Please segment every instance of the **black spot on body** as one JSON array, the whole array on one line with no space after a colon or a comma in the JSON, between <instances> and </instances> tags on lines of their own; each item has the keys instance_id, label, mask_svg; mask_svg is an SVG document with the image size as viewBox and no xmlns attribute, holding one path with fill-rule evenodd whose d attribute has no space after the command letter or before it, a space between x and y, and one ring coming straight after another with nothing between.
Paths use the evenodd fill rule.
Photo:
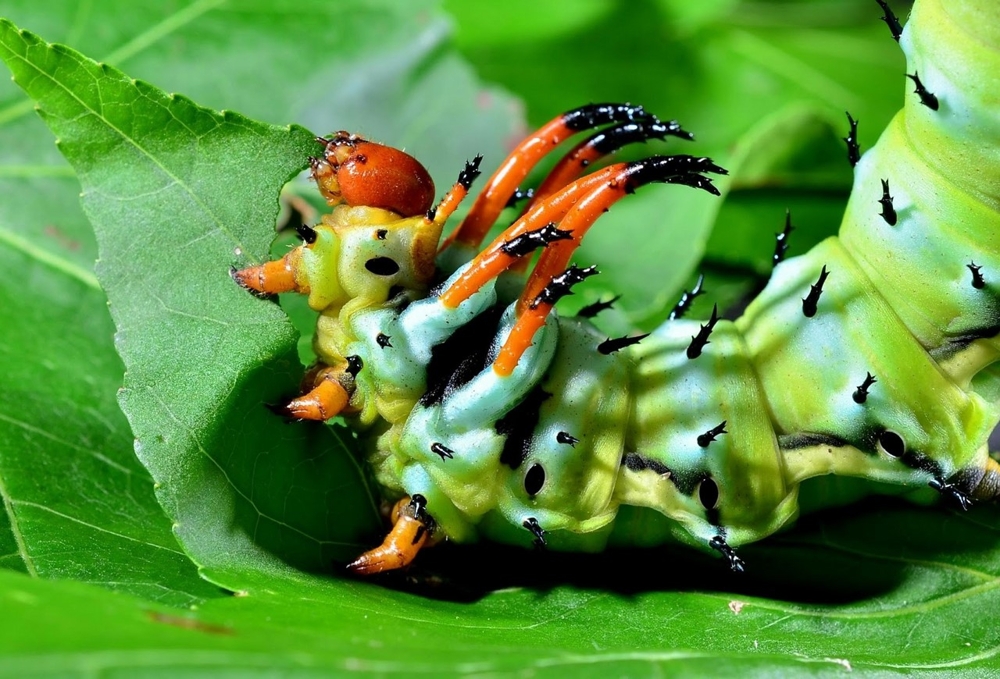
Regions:
<instances>
[{"instance_id":1,"label":"black spot on body","mask_svg":"<svg viewBox=\"0 0 1000 679\"><path fill-rule=\"evenodd\" d=\"M392 276L399 272L400 268L399 264L391 258L387 257L377 257L369 259L365 263L365 268L370 272L376 275L383 276Z\"/></svg>"},{"instance_id":2,"label":"black spot on body","mask_svg":"<svg viewBox=\"0 0 1000 679\"><path fill-rule=\"evenodd\" d=\"M544 469L541 464L535 463L530 467L525 475L524 482L524 487L527 494L532 497L538 494L544 485L546 477Z\"/></svg>"}]
</instances>

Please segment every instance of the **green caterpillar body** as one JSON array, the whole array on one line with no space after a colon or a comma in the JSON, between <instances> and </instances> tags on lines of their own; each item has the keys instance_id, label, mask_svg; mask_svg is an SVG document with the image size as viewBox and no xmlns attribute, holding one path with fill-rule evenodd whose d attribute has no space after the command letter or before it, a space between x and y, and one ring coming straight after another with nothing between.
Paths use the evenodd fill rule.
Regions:
<instances>
[{"instance_id":1,"label":"green caterpillar body","mask_svg":"<svg viewBox=\"0 0 1000 679\"><path fill-rule=\"evenodd\" d=\"M402 264L403 279L414 266L414 240L438 240L421 220L370 208L339 206L318 227L308 277L312 305L322 312L315 344L326 366L358 356L365 366L354 374L351 401L374 474L387 499L422 495L439 533L460 543L480 539L574 550L598 550L609 544L649 545L672 539L723 552L734 569L743 565L730 548L767 537L796 518L804 480L828 474L848 475L910 489L932 487L962 505L1000 496L1000 469L989 455L988 438L1000 419L1000 339L1000 5L990 0L919 0L900 41L923 95L911 94L878 143L856 163L854 188L840 232L804 255L778 264L766 287L737 321L670 319L639 343L616 351L598 351L606 339L586 319L549 316L509 376L490 368L518 315L507 288L492 279L454 309L440 298L469 265L453 266L450 279L430 292L422 282L402 284L392 295L383 279L372 284L361 262L387 256ZM449 260L462 259L460 247L452 246Z\"/></svg>"}]
</instances>

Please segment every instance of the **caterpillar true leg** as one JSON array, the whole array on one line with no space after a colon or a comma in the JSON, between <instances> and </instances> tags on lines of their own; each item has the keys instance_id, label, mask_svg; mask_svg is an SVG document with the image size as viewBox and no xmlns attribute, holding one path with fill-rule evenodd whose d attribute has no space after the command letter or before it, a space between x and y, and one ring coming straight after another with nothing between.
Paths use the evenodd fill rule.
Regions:
<instances>
[{"instance_id":1,"label":"caterpillar true leg","mask_svg":"<svg viewBox=\"0 0 1000 679\"><path fill-rule=\"evenodd\" d=\"M370 575L408 566L433 536L435 522L426 512L426 499L421 495L415 494L411 497L405 497L397 502L392 511L393 527L380 546L366 552L347 566L348 570L359 575Z\"/></svg>"}]
</instances>

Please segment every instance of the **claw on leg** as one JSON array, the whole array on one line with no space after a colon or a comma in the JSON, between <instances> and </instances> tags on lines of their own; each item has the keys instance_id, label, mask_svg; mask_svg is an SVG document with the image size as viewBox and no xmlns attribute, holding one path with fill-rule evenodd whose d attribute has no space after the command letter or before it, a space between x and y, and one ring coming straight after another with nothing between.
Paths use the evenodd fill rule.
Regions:
<instances>
[{"instance_id":1,"label":"claw on leg","mask_svg":"<svg viewBox=\"0 0 1000 679\"><path fill-rule=\"evenodd\" d=\"M433 530L433 521L424 510L427 501L420 494L415 494L412 498L406 497L397 502L393 510L394 523L393 527L381 545L364 553L346 567L353 573L363 575L371 575L408 566L427 543Z\"/></svg>"},{"instance_id":2,"label":"claw on leg","mask_svg":"<svg viewBox=\"0 0 1000 679\"><path fill-rule=\"evenodd\" d=\"M307 293L308 288L299 284L296 275L301 252L301 248L295 248L280 259L241 269L231 269L231 276L240 286L258 295L267 295L293 291Z\"/></svg>"}]
</instances>

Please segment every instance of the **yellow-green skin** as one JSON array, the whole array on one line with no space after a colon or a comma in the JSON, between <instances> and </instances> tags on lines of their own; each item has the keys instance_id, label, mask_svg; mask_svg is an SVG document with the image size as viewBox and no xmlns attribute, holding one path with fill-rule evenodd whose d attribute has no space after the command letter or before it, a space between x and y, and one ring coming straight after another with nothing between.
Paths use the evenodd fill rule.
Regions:
<instances>
[{"instance_id":1,"label":"yellow-green skin","mask_svg":"<svg viewBox=\"0 0 1000 679\"><path fill-rule=\"evenodd\" d=\"M674 538L704 548L715 535L735 546L764 538L794 520L806 479L834 473L911 488L927 488L932 481L955 483L971 496L995 496L996 477L981 481L988 464L987 438L999 419L997 376L989 368L1000 354L1000 82L1000 4L992 0L918 0L901 40L909 66L941 103L937 112L924 107L908 87L905 107L857 165L854 188L840 233L803 256L778 264L766 288L737 322L719 321L700 357L689 360L685 351L701 327L698 321L668 321L638 345L607 356L595 350L604 337L585 320L551 316L512 374L502 378L488 367L435 404L421 404L433 349L499 300L493 281L454 310L448 308L422 284L414 242L436 242L438 235L419 217L407 219L369 208L338 208L321 228L307 277L322 315L317 332L317 354L329 365L355 354L364 360L352 400L376 478L389 499L421 493L440 530L453 541L491 540L530 545L534 537L522 525L534 517L554 549L598 550L610 543L646 545ZM495 424L538 386L546 392L526 455L517 466L500 462L505 440ZM373 276L360 265L371 256L391 256L403 267L392 281ZM830 272L813 317L803 315L803 302L824 266ZM880 215L881 179L888 179L899 221L891 227ZM877 441L885 429L901 435L908 453L894 458ZM524 476L537 463L546 471L542 490L529 497ZM718 486L718 505L704 508L698 484L707 477ZM488 360L492 359L513 323L512 306L503 314ZM869 372L877 378L864 404L851 397ZM703 448L696 438L725 420L727 432ZM976 290L967 263L982 266L987 286ZM630 469L622 459L633 452L647 462L646 468ZM574 446L556 441L559 431L580 439ZM391 284L403 287L402 297L386 301ZM448 459L431 450L436 442L454 453ZM389 238L374 237L384 227Z\"/></svg>"}]
</instances>

